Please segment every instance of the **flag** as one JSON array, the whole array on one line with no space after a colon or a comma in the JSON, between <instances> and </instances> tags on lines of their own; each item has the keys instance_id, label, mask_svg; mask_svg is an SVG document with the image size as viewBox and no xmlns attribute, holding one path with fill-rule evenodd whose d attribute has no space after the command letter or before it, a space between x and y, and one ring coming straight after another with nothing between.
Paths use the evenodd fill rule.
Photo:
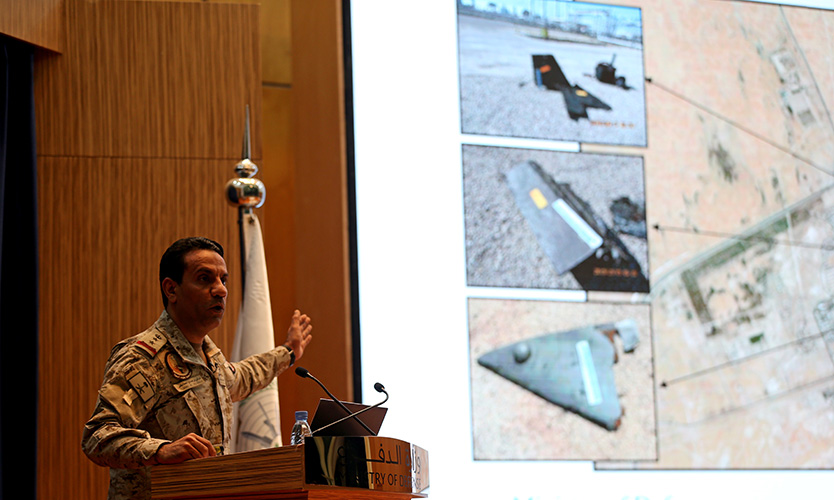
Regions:
<instances>
[{"instance_id":1,"label":"flag","mask_svg":"<svg viewBox=\"0 0 834 500\"><path fill-rule=\"evenodd\" d=\"M240 250L245 253L245 279L243 297L240 309L231 359L237 362L249 356L271 350L275 347L268 281L261 227L258 218L253 214L245 214L242 220L243 241L245 248ZM235 426L232 438L232 452L240 452L273 447L282 445L280 425L278 389L277 380L273 379L267 387L251 395L246 399L235 404Z\"/></svg>"}]
</instances>

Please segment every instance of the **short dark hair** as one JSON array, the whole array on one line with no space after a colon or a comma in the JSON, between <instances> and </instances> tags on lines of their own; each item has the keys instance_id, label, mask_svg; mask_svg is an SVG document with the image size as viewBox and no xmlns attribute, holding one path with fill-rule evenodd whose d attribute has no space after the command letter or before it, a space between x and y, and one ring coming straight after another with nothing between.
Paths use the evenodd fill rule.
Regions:
<instances>
[{"instance_id":1,"label":"short dark hair","mask_svg":"<svg viewBox=\"0 0 834 500\"><path fill-rule=\"evenodd\" d=\"M159 275L160 289L162 293L163 305L167 308L168 300L162 288L162 283L165 278L170 278L177 283L181 283L185 269L185 256L192 251L199 250L210 250L216 252L222 257L224 256L223 247L215 241L204 237L188 237L177 240L168 247L161 258L159 270Z\"/></svg>"}]
</instances>

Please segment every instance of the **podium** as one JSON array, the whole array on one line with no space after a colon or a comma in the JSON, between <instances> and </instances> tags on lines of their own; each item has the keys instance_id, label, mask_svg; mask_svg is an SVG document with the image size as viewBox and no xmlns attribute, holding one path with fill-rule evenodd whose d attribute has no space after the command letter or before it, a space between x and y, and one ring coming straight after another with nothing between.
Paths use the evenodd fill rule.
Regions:
<instances>
[{"instance_id":1,"label":"podium","mask_svg":"<svg viewBox=\"0 0 834 500\"><path fill-rule=\"evenodd\" d=\"M151 493L154 500L289 500L318 499L395 500L426 497L429 484L428 452L418 446L393 438L368 436L307 437L303 445L281 447L193 460L173 465L161 465L151 468Z\"/></svg>"}]
</instances>

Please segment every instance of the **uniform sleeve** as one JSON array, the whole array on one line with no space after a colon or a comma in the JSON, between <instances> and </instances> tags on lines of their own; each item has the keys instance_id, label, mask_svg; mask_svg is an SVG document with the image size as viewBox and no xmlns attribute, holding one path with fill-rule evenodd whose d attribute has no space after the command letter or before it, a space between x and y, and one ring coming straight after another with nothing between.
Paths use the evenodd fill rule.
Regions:
<instances>
[{"instance_id":1,"label":"uniform sleeve","mask_svg":"<svg viewBox=\"0 0 834 500\"><path fill-rule=\"evenodd\" d=\"M113 468L137 468L145 465L155 454L158 448L171 441L152 438L148 432L137 428L149 413L159 396L152 370L146 358L126 347L112 355L106 367L104 380L98 392L97 402L91 417L85 425L82 440L82 450L96 464Z\"/></svg>"},{"instance_id":2,"label":"uniform sleeve","mask_svg":"<svg viewBox=\"0 0 834 500\"><path fill-rule=\"evenodd\" d=\"M290 366L290 357L288 349L282 345L267 352L251 356L239 362L229 363L231 368L226 374L233 380L228 386L232 400L236 402L244 399L253 393L265 387L276 377Z\"/></svg>"}]
</instances>

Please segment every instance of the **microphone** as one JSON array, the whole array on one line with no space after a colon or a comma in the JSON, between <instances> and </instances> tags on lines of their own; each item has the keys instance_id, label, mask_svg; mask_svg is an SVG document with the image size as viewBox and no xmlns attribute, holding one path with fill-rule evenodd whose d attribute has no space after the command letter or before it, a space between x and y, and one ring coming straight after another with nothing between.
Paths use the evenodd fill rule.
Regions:
<instances>
[{"instance_id":1,"label":"microphone","mask_svg":"<svg viewBox=\"0 0 834 500\"><path fill-rule=\"evenodd\" d=\"M372 435L376 435L365 423L358 418L355 418L355 415L325 387L323 383L316 378L305 368L300 366L295 369L295 373L302 378L310 378L316 382L327 394L333 400L348 414L348 418L354 417L358 423Z\"/></svg>"},{"instance_id":2,"label":"microphone","mask_svg":"<svg viewBox=\"0 0 834 500\"><path fill-rule=\"evenodd\" d=\"M361 414L374 408L378 407L383 404L389 399L389 395L381 383L378 382L374 384L374 389L378 392L385 394L385 399L382 401L371 406L364 408L356 413L352 413L349 415L331 423L312 431L313 435L322 430L340 423L350 418L354 418L361 423L363 422L356 417ZM376 433L372 432L372 435L376 436Z\"/></svg>"}]
</instances>

